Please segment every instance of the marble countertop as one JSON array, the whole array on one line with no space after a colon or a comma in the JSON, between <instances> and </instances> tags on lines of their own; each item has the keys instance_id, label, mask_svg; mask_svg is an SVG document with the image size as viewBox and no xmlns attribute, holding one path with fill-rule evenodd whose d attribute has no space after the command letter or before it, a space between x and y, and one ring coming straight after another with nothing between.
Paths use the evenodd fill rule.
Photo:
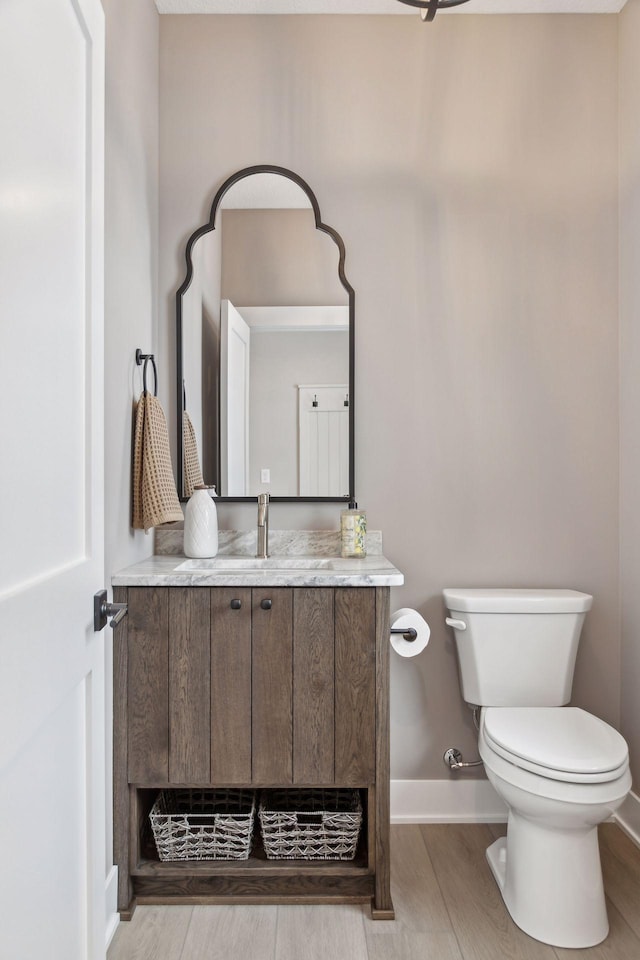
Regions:
<instances>
[{"instance_id":1,"label":"marble countertop","mask_svg":"<svg viewBox=\"0 0 640 960\"><path fill-rule=\"evenodd\" d=\"M179 555L155 555L119 572L111 578L113 586L294 586L321 587L344 586L398 586L404 583L404 575L379 552L360 559L345 559L335 556L273 555L263 561L242 555L220 554L212 560L191 560Z\"/></svg>"}]
</instances>

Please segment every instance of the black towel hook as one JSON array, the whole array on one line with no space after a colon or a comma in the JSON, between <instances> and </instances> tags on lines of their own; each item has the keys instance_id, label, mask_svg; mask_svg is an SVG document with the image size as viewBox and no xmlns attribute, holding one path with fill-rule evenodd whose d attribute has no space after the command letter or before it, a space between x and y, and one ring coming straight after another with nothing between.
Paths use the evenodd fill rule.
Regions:
<instances>
[{"instance_id":1,"label":"black towel hook","mask_svg":"<svg viewBox=\"0 0 640 960\"><path fill-rule=\"evenodd\" d=\"M153 368L154 376L154 396L157 397L158 385L158 379L157 370L154 354L143 354L140 348L137 347L135 357L137 366L141 366L144 360L143 373L143 392L147 392L146 376L147 370L147 364L150 359Z\"/></svg>"}]
</instances>

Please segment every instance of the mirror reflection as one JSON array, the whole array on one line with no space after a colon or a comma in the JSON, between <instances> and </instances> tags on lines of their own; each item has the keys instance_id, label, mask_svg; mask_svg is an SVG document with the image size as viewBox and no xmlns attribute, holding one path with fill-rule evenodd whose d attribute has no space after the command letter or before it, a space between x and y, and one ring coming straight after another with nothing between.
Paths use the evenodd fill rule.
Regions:
<instances>
[{"instance_id":1,"label":"mirror reflection","mask_svg":"<svg viewBox=\"0 0 640 960\"><path fill-rule=\"evenodd\" d=\"M226 189L223 185L212 207L213 222L197 230L186 248L192 271L178 293L179 441L182 457L183 496L189 496L198 480L215 486L219 496L236 499L268 492L273 498L349 499L353 497L351 365L353 293L342 271L343 246L338 234L321 224L315 198L286 172L257 172L242 176Z\"/></svg>"}]
</instances>

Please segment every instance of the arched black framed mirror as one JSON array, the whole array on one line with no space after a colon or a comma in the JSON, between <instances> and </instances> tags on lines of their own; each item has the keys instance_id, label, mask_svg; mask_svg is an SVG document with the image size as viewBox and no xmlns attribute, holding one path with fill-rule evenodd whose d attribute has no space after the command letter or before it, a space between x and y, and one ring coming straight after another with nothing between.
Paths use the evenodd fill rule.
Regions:
<instances>
[{"instance_id":1,"label":"arched black framed mirror","mask_svg":"<svg viewBox=\"0 0 640 960\"><path fill-rule=\"evenodd\" d=\"M257 165L237 171L220 186L213 200L209 220L189 237L185 249L186 275L176 294L177 352L177 442L180 498L187 499L200 474L206 484L215 485L220 500L249 501L266 491L274 502L350 502L355 499L354 466L354 342L355 294L344 273L345 249L341 235L322 221L318 200L308 184L291 170L271 165Z\"/></svg>"}]
</instances>

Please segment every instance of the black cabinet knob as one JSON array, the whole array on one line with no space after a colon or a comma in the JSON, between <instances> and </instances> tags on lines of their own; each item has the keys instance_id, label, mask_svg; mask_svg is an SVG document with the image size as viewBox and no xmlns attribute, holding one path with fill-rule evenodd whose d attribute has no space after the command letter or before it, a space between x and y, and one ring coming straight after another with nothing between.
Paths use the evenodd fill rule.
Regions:
<instances>
[{"instance_id":1,"label":"black cabinet knob","mask_svg":"<svg viewBox=\"0 0 640 960\"><path fill-rule=\"evenodd\" d=\"M241 600L239 599L232 599L230 604L231 608L232 609L237 610L241 608Z\"/></svg>"},{"instance_id":2,"label":"black cabinet knob","mask_svg":"<svg viewBox=\"0 0 640 960\"><path fill-rule=\"evenodd\" d=\"M272 600L270 599L263 599L260 604L262 609L267 610L271 609L272 605Z\"/></svg>"}]
</instances>

